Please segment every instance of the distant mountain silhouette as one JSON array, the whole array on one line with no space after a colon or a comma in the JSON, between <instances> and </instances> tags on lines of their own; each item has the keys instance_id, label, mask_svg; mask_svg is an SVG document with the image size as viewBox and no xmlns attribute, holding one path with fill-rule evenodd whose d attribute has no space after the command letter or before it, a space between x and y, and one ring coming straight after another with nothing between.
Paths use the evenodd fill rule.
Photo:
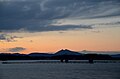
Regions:
<instances>
[{"instance_id":1,"label":"distant mountain silhouette","mask_svg":"<svg viewBox=\"0 0 120 79\"><path fill-rule=\"evenodd\" d=\"M81 53L76 52L68 50L68 49L63 50L63 49L55 53L55 55L81 55Z\"/></svg>"},{"instance_id":2,"label":"distant mountain silhouette","mask_svg":"<svg viewBox=\"0 0 120 79\"><path fill-rule=\"evenodd\" d=\"M115 55L111 55L111 57L116 58L120 58L120 54L113 54Z\"/></svg>"},{"instance_id":3,"label":"distant mountain silhouette","mask_svg":"<svg viewBox=\"0 0 120 79\"><path fill-rule=\"evenodd\" d=\"M27 55L33 57L39 57L41 56L46 57L50 57L54 55L52 54L44 53L40 53L34 52L36 53L31 53Z\"/></svg>"},{"instance_id":4,"label":"distant mountain silhouette","mask_svg":"<svg viewBox=\"0 0 120 79\"><path fill-rule=\"evenodd\" d=\"M120 54L112 54L114 55L106 54L99 54L91 52L83 53L87 51L84 51L81 53L73 51L67 49L63 50L63 49L53 54L45 53L34 52L29 54L25 54L13 53L15 54L7 53L0 53L0 60L41 60L39 59L46 60L44 59L51 60L57 60L55 59L60 60L91 60L89 59L98 60L120 60Z\"/></svg>"}]
</instances>

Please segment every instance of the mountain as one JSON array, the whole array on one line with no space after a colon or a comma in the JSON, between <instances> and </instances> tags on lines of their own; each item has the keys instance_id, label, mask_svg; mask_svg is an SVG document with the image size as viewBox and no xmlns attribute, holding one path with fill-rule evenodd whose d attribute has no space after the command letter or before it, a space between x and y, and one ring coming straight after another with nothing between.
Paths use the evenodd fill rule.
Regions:
<instances>
[{"instance_id":1,"label":"mountain","mask_svg":"<svg viewBox=\"0 0 120 79\"><path fill-rule=\"evenodd\" d=\"M53 54L43 53L39 53L36 52L28 54L28 56L33 57L49 57L53 56Z\"/></svg>"},{"instance_id":2,"label":"mountain","mask_svg":"<svg viewBox=\"0 0 120 79\"><path fill-rule=\"evenodd\" d=\"M111 55L111 57L116 58L120 58L120 54L113 54L115 55Z\"/></svg>"},{"instance_id":3,"label":"mountain","mask_svg":"<svg viewBox=\"0 0 120 79\"><path fill-rule=\"evenodd\" d=\"M120 54L120 51L91 51L87 50L83 50L79 52L86 54L87 54L91 53L89 54L105 54L112 55L115 54L113 55Z\"/></svg>"},{"instance_id":4,"label":"mountain","mask_svg":"<svg viewBox=\"0 0 120 79\"><path fill-rule=\"evenodd\" d=\"M55 53L55 55L81 55L81 53L80 53L66 49L64 51L63 49Z\"/></svg>"}]
</instances>

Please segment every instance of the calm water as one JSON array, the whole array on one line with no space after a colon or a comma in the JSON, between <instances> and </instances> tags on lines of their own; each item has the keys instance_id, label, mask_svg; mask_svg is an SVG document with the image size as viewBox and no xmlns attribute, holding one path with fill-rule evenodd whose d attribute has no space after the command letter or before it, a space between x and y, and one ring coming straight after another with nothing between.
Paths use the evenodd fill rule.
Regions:
<instances>
[{"instance_id":1,"label":"calm water","mask_svg":"<svg viewBox=\"0 0 120 79\"><path fill-rule=\"evenodd\" d=\"M97 63L93 64L85 63L37 63L39 64L36 63L32 64L0 64L0 79L120 79L120 63Z\"/></svg>"}]
</instances>

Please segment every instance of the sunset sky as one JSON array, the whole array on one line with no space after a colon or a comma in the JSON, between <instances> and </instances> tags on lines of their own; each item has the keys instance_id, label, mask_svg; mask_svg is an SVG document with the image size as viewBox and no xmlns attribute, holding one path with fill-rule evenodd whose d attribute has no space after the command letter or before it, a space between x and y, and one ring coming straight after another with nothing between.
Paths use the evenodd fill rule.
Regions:
<instances>
[{"instance_id":1,"label":"sunset sky","mask_svg":"<svg viewBox=\"0 0 120 79\"><path fill-rule=\"evenodd\" d=\"M61 49L68 49L76 51L88 50L93 51L120 51L120 0L0 0L0 52L5 52L14 53L18 52L21 53L42 52L48 52L50 53L55 52Z\"/></svg>"}]
</instances>

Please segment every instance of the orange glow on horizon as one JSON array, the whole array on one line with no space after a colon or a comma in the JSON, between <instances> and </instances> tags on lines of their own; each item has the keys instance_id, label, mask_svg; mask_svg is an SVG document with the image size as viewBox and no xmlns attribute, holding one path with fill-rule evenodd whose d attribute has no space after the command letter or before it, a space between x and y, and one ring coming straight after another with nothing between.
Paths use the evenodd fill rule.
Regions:
<instances>
[{"instance_id":1,"label":"orange glow on horizon","mask_svg":"<svg viewBox=\"0 0 120 79\"><path fill-rule=\"evenodd\" d=\"M119 35L120 30L117 28L112 29L114 28L109 29L111 28L107 29L107 31L104 31L100 33L94 33L90 31L85 32L83 31L77 31L75 32L69 31L66 33L60 34L56 32L52 32L41 34L42 33L35 35L31 36L22 38L15 42L0 42L0 47L1 45L0 52L9 52L11 51L6 51L6 49L18 47L22 47L27 49L20 52L21 53L25 53L38 52L47 53L45 52L52 53L53 53L59 50L64 49L68 49L76 51L88 50L105 51L120 51L120 44L119 39L120 39Z\"/></svg>"}]
</instances>

